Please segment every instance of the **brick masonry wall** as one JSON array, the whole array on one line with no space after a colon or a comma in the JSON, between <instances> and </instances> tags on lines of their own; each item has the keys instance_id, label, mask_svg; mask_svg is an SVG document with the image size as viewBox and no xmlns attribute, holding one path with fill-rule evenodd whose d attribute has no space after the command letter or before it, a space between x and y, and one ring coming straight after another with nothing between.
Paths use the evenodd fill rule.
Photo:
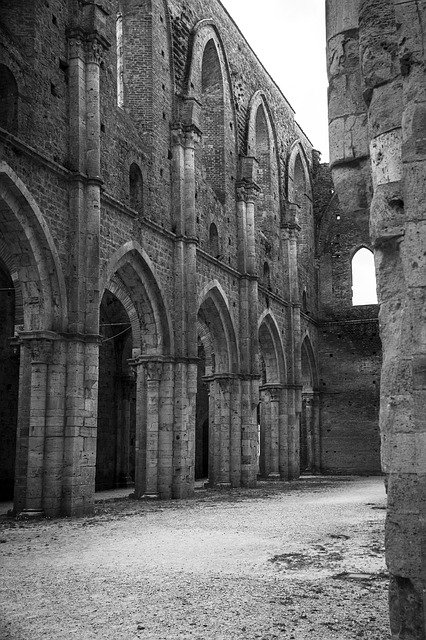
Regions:
<instances>
[{"instance_id":1,"label":"brick masonry wall","mask_svg":"<svg viewBox=\"0 0 426 640\"><path fill-rule=\"evenodd\" d=\"M336 473L380 473L379 394L382 353L379 333L377 305L352 306L352 275L351 264L352 256L359 247L369 245L368 212L365 208L367 202L358 202L350 213L340 207L337 197L333 195L329 169L324 164L318 171L314 192L317 196L316 219L318 231L317 240L317 251L319 267L320 326L318 351L321 399L321 441L322 467L325 472Z\"/></svg>"}]
</instances>

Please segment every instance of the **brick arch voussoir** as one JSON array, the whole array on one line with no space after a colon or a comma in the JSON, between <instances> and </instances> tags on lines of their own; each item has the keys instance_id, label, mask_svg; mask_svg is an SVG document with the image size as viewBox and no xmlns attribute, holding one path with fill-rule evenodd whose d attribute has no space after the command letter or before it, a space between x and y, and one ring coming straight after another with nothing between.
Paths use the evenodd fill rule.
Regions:
<instances>
[{"instance_id":1,"label":"brick arch voussoir","mask_svg":"<svg viewBox=\"0 0 426 640\"><path fill-rule=\"evenodd\" d=\"M109 283L118 277L128 295L137 314L140 328L140 347L142 355L172 355L174 350L171 316L166 304L164 295L155 272L154 266L146 253L136 241L129 241L119 248L111 258L102 271L101 280L101 293L109 287Z\"/></svg>"},{"instance_id":2,"label":"brick arch voussoir","mask_svg":"<svg viewBox=\"0 0 426 640\"><path fill-rule=\"evenodd\" d=\"M13 269L15 286L18 281L21 295L21 317L24 330L40 330L65 331L67 327L67 297L65 281L59 257L54 241L47 224L35 200L20 178L16 174L5 162L0 162L0 231L6 251L14 265Z\"/></svg>"},{"instance_id":3,"label":"brick arch voussoir","mask_svg":"<svg viewBox=\"0 0 426 640\"><path fill-rule=\"evenodd\" d=\"M258 330L260 351L266 365L267 383L286 384L287 370L284 350L277 323L271 312L267 310L261 316L258 323Z\"/></svg>"},{"instance_id":4,"label":"brick arch voussoir","mask_svg":"<svg viewBox=\"0 0 426 640\"><path fill-rule=\"evenodd\" d=\"M310 372L311 386L314 391L318 389L318 372L316 360L313 348L311 339L308 332L306 332L303 338L301 346L302 362L303 364L303 358L305 355L309 368Z\"/></svg>"},{"instance_id":5,"label":"brick arch voussoir","mask_svg":"<svg viewBox=\"0 0 426 640\"><path fill-rule=\"evenodd\" d=\"M287 188L288 200L290 204L297 204L295 180L295 168L297 159L300 158L304 174L305 184L305 194L312 202L312 185L309 165L304 148L300 141L295 141L290 149L287 165Z\"/></svg>"},{"instance_id":6,"label":"brick arch voussoir","mask_svg":"<svg viewBox=\"0 0 426 640\"><path fill-rule=\"evenodd\" d=\"M0 259L7 269L14 286L15 292L15 328L23 329L24 321L23 294L17 266L13 255L12 255L3 241L0 237Z\"/></svg>"},{"instance_id":7,"label":"brick arch voussoir","mask_svg":"<svg viewBox=\"0 0 426 640\"><path fill-rule=\"evenodd\" d=\"M235 325L226 296L221 286L218 281L214 281L205 286L199 296L198 303L198 314L199 320L205 324L211 334L219 369L216 373L237 373L239 369L239 352L235 329Z\"/></svg>"}]
</instances>

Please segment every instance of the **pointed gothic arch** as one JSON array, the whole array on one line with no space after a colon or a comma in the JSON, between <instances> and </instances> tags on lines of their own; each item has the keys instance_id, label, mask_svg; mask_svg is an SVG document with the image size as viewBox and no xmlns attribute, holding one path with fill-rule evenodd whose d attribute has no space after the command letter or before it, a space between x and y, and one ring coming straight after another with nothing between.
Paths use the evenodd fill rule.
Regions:
<instances>
[{"instance_id":1,"label":"pointed gothic arch","mask_svg":"<svg viewBox=\"0 0 426 640\"><path fill-rule=\"evenodd\" d=\"M46 222L34 198L21 180L5 162L0 162L0 229L4 251L15 279L20 283L19 291L22 298L22 311L23 329L27 331L42 330L62 331L66 329L67 321L67 298L65 282L58 252Z\"/></svg>"},{"instance_id":2,"label":"pointed gothic arch","mask_svg":"<svg viewBox=\"0 0 426 640\"><path fill-rule=\"evenodd\" d=\"M155 268L147 254L137 242L129 241L116 251L103 270L101 280L101 292L108 288L110 282L121 282L121 288L125 289L139 318L140 328L134 327L135 339L140 338L140 342L134 345L135 354L154 355L172 354L174 349L171 317L165 301L166 299L155 273ZM134 312L131 316L134 320Z\"/></svg>"}]
</instances>

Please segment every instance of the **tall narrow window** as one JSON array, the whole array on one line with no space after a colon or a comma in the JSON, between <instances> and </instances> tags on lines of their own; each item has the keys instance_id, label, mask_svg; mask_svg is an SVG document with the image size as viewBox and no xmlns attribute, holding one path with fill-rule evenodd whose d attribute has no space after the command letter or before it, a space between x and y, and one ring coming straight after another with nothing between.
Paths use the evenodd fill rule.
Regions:
<instances>
[{"instance_id":1,"label":"tall narrow window","mask_svg":"<svg viewBox=\"0 0 426 640\"><path fill-rule=\"evenodd\" d=\"M124 107L124 75L123 52L123 23L122 14L118 12L116 22L116 45L117 49L116 53L117 71L117 103L118 107Z\"/></svg>"},{"instance_id":2,"label":"tall narrow window","mask_svg":"<svg viewBox=\"0 0 426 640\"><path fill-rule=\"evenodd\" d=\"M143 208L143 180L141 171L139 167L136 163L132 163L130 167L129 176L129 186L130 206L134 209L142 212Z\"/></svg>"},{"instance_id":3,"label":"tall narrow window","mask_svg":"<svg viewBox=\"0 0 426 640\"><path fill-rule=\"evenodd\" d=\"M0 127L1 127L15 133L17 127L18 103L18 89L16 81L11 71L4 65L0 65L0 85L1 89L0 94Z\"/></svg>"},{"instance_id":4,"label":"tall narrow window","mask_svg":"<svg viewBox=\"0 0 426 640\"><path fill-rule=\"evenodd\" d=\"M209 236L210 252L216 258L220 258L220 248L219 237L217 227L215 223L210 224Z\"/></svg>"},{"instance_id":5,"label":"tall narrow window","mask_svg":"<svg viewBox=\"0 0 426 640\"><path fill-rule=\"evenodd\" d=\"M214 41L210 40L205 47L202 60L201 96L202 106L202 128L203 133L201 145L203 164L207 181L210 185L220 203L225 204L225 178L224 167L225 163L224 100L224 85L218 52Z\"/></svg>"},{"instance_id":6,"label":"tall narrow window","mask_svg":"<svg viewBox=\"0 0 426 640\"><path fill-rule=\"evenodd\" d=\"M271 289L271 283L270 268L269 263L265 260L263 267L263 284L269 289Z\"/></svg>"},{"instance_id":7,"label":"tall narrow window","mask_svg":"<svg viewBox=\"0 0 426 640\"><path fill-rule=\"evenodd\" d=\"M352 302L353 306L372 304L377 304L376 284L374 258L373 253L366 248L360 248L354 255L352 259Z\"/></svg>"}]
</instances>

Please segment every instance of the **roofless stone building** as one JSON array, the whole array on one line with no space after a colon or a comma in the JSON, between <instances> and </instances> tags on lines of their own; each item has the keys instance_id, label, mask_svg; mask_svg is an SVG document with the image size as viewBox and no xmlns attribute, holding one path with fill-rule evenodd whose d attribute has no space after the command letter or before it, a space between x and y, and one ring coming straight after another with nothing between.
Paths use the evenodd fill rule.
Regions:
<instances>
[{"instance_id":1,"label":"roofless stone building","mask_svg":"<svg viewBox=\"0 0 426 640\"><path fill-rule=\"evenodd\" d=\"M0 425L1 433L0 466L2 499L14 499L14 512L77 515L92 510L95 490L134 484L136 496L183 497L192 494L195 480L207 478L211 486L254 486L258 477L291 479L306 471L330 473L374 473L380 472L378 418L381 349L378 335L377 304L354 304L356 255L371 250L368 229L368 194L349 210L345 204L351 193L334 194L329 173L296 121L291 107L219 2L148 0L81 2L77 0L37 0L27 3L3 0L0 9Z\"/></svg>"}]
</instances>

